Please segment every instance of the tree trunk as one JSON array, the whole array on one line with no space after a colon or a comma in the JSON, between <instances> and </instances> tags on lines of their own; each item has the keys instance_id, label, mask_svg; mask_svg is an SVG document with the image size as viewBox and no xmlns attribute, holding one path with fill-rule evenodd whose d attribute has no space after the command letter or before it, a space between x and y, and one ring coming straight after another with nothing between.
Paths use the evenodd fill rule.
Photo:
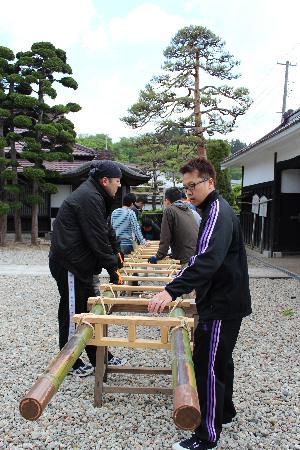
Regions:
<instances>
[{"instance_id":1,"label":"tree trunk","mask_svg":"<svg viewBox=\"0 0 300 450\"><path fill-rule=\"evenodd\" d=\"M154 170L153 171L153 188L152 203L152 210L155 210L156 208L156 198L159 191L158 188L158 182L157 178L158 178L156 169Z\"/></svg>"},{"instance_id":2,"label":"tree trunk","mask_svg":"<svg viewBox=\"0 0 300 450\"><path fill-rule=\"evenodd\" d=\"M5 246L6 244L7 225L7 214L3 214L5 215L0 216L0 246Z\"/></svg>"},{"instance_id":3,"label":"tree trunk","mask_svg":"<svg viewBox=\"0 0 300 450\"><path fill-rule=\"evenodd\" d=\"M16 209L14 213L14 219L15 237L15 242L23 242L22 231L21 213L20 209ZM19 196L17 195L15 200L17 201L19 200Z\"/></svg>"},{"instance_id":4,"label":"tree trunk","mask_svg":"<svg viewBox=\"0 0 300 450\"><path fill-rule=\"evenodd\" d=\"M31 237L31 244L33 245L37 245L38 241L38 216L39 206L38 204L34 204L33 206L32 204L32 218ZM33 196L37 196L38 194L38 183L35 179L33 182L33 188L32 193L33 191Z\"/></svg>"},{"instance_id":5,"label":"tree trunk","mask_svg":"<svg viewBox=\"0 0 300 450\"><path fill-rule=\"evenodd\" d=\"M15 238L15 242L21 242L23 241L22 234L21 213L19 209L14 210L14 220ZM12 165L12 169L15 173L15 177L12 181L12 184L18 186L18 182L17 161L16 150L14 141L12 141L10 147L10 149L11 161L15 163ZM14 192L13 197L14 202L19 202L20 198L20 197L19 193L15 193ZM12 131L14 131L14 127L12 127Z\"/></svg>"},{"instance_id":6,"label":"tree trunk","mask_svg":"<svg viewBox=\"0 0 300 450\"><path fill-rule=\"evenodd\" d=\"M5 246L6 242L7 224L7 214L4 214L0 216L0 246ZM7 194L5 190L6 180L1 178L0 179L0 201L6 204ZM4 148L0 148L0 156L1 158L5 158L5 153ZM6 166L4 164L0 164L0 173L1 173L5 170ZM0 137L4 136L3 135L3 130L1 126L0 128Z\"/></svg>"},{"instance_id":7,"label":"tree trunk","mask_svg":"<svg viewBox=\"0 0 300 450\"><path fill-rule=\"evenodd\" d=\"M200 90L200 54L198 50L196 53L195 82L194 91L194 105L195 127L195 134L199 139L198 152L198 156L201 157L207 158L206 150L204 144L203 128L202 121L200 103L201 105Z\"/></svg>"}]
</instances>

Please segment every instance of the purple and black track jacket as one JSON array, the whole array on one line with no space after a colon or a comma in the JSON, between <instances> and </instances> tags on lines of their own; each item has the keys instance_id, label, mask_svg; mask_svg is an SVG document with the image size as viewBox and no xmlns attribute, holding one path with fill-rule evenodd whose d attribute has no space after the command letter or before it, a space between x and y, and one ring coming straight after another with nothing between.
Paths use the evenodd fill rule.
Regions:
<instances>
[{"instance_id":1,"label":"purple and black track jacket","mask_svg":"<svg viewBox=\"0 0 300 450\"><path fill-rule=\"evenodd\" d=\"M187 294L194 290L196 291L196 305L200 320L227 320L244 317L251 313L251 301L246 253L239 221L229 204L214 190L208 196L200 207L202 211L202 218L196 250L196 254L190 258L188 266L179 272L172 282L167 285L165 289L172 296L173 300L182 295Z\"/></svg>"}]
</instances>

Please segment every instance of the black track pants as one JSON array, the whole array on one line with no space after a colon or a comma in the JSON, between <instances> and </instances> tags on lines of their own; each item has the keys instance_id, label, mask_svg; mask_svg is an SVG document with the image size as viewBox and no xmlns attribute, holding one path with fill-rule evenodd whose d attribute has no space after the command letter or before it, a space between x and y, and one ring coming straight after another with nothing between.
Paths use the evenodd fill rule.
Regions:
<instances>
[{"instance_id":1,"label":"black track pants","mask_svg":"<svg viewBox=\"0 0 300 450\"><path fill-rule=\"evenodd\" d=\"M59 345L61 350L75 331L75 325L72 321L72 318L75 313L83 313L87 312L87 303L88 297L94 296L94 290L92 284L92 277L88 278L84 281L80 280L73 274L69 272L58 263L57 260L51 259L50 258L49 263L50 270L52 275L56 281L60 296L60 300L58 312L59 334ZM92 346L86 346L86 352L91 363L94 367L96 364L96 347ZM73 366L75 369L84 364L80 358L79 358Z\"/></svg>"},{"instance_id":2,"label":"black track pants","mask_svg":"<svg viewBox=\"0 0 300 450\"><path fill-rule=\"evenodd\" d=\"M201 424L195 431L200 440L214 442L218 441L222 428L222 424L230 421L237 414L232 400L233 392L234 368L232 353L238 337L242 319L236 319L234 320L220 320L200 321L195 331L194 340L194 347L193 358L199 398L202 416Z\"/></svg>"}]
</instances>

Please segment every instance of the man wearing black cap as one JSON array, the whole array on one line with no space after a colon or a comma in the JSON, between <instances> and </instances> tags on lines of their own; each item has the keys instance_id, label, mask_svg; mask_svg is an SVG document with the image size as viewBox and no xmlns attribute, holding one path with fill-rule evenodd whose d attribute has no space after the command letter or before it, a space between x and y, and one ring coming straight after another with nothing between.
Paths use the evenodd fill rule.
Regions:
<instances>
[{"instance_id":1,"label":"man wearing black cap","mask_svg":"<svg viewBox=\"0 0 300 450\"><path fill-rule=\"evenodd\" d=\"M92 283L93 274L99 274L102 268L107 269L109 273L114 273L118 265L118 246L115 234L107 219L110 213L112 203L119 187L122 174L118 165L112 161L92 161L88 179L79 186L63 203L60 208L54 224L49 257L49 265L52 276L55 278L61 298L58 311L59 331L59 344L61 349L75 332L75 328L72 318L74 314L87 312L87 298L94 295ZM79 358L75 363L72 370L72 374L83 377L93 373L96 362L96 352L95 347L87 346L86 351L91 364L86 364Z\"/></svg>"}]
</instances>

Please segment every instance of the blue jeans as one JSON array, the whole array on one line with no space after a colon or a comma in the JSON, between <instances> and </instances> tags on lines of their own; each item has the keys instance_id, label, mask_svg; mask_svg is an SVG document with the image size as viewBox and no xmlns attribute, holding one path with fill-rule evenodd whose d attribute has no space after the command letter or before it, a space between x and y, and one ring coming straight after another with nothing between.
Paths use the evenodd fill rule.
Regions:
<instances>
[{"instance_id":1,"label":"blue jeans","mask_svg":"<svg viewBox=\"0 0 300 450\"><path fill-rule=\"evenodd\" d=\"M132 252L133 250L133 245L131 244L121 244L121 246L120 247L122 252L126 255Z\"/></svg>"}]
</instances>

